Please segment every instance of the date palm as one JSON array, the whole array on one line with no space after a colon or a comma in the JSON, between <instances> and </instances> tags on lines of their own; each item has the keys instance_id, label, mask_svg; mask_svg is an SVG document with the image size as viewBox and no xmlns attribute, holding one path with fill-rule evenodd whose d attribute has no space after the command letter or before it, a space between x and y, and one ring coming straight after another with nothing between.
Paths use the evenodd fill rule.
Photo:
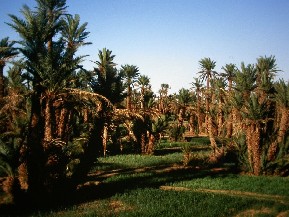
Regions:
<instances>
[{"instance_id":1,"label":"date palm","mask_svg":"<svg viewBox=\"0 0 289 217\"><path fill-rule=\"evenodd\" d=\"M208 117L210 109L211 94L210 93L210 87L211 79L218 73L215 71L213 71L217 63L209 58L204 58L199 61L200 68L201 66L201 71L197 72L200 74L200 80L202 81L206 80L206 116L205 116L207 132L208 132L209 122L208 124L209 119Z\"/></svg>"},{"instance_id":2,"label":"date palm","mask_svg":"<svg viewBox=\"0 0 289 217\"><path fill-rule=\"evenodd\" d=\"M148 76L144 75L140 75L137 80L137 84L140 88L140 100L141 106L140 106L142 110L146 108L145 101L145 96L146 92L150 90L151 86L150 84L150 80Z\"/></svg>"},{"instance_id":3,"label":"date palm","mask_svg":"<svg viewBox=\"0 0 289 217\"><path fill-rule=\"evenodd\" d=\"M9 42L9 37L7 37L0 40L0 102L4 96L4 68L6 64L7 61L14 57L18 54L17 50L13 47L15 43L13 40L13 42Z\"/></svg>"},{"instance_id":4,"label":"date palm","mask_svg":"<svg viewBox=\"0 0 289 217\"><path fill-rule=\"evenodd\" d=\"M163 84L165 83L161 84L161 88L158 93L159 93L159 104L158 108L162 114L165 114L167 110L167 105L168 89L170 88L169 84Z\"/></svg>"},{"instance_id":5,"label":"date palm","mask_svg":"<svg viewBox=\"0 0 289 217\"><path fill-rule=\"evenodd\" d=\"M228 81L228 86L227 103L228 101L227 109L228 113L227 118L227 123L226 127L227 129L226 137L231 139L233 126L232 119L232 111L233 109L231 105L230 107L230 103L232 100L232 95L233 81L235 80L236 74L237 69L235 65L235 64L230 63L232 64L226 64L224 68L223 66L222 68L225 72L220 74L221 76L222 77Z\"/></svg>"},{"instance_id":6,"label":"date palm","mask_svg":"<svg viewBox=\"0 0 289 217\"><path fill-rule=\"evenodd\" d=\"M126 64L121 66L121 71L125 79L125 85L127 89L126 107L129 110L131 110L131 106L132 88L133 84L135 83L137 78L139 75L139 71L138 67L134 65L130 65Z\"/></svg>"},{"instance_id":7,"label":"date palm","mask_svg":"<svg viewBox=\"0 0 289 217\"><path fill-rule=\"evenodd\" d=\"M206 81L206 95L205 93L206 101L206 112L205 116L206 128L206 132L208 133L210 140L212 148L214 152L213 154L216 155L217 153L217 145L214 137L213 130L213 120L210 114L210 108L211 98L212 94L211 93L210 87L211 79L218 73L215 71L213 71L217 63L209 58L204 58L199 61L199 62L201 69L200 73L199 71L201 81L207 80Z\"/></svg>"},{"instance_id":8,"label":"date palm","mask_svg":"<svg viewBox=\"0 0 289 217\"><path fill-rule=\"evenodd\" d=\"M194 78L194 82L192 82L193 87L196 93L197 99L197 106L196 111L197 115L198 127L198 132L201 133L202 133L203 115L201 111L202 99L201 93L202 93L203 86L199 79L198 78Z\"/></svg>"},{"instance_id":9,"label":"date palm","mask_svg":"<svg viewBox=\"0 0 289 217\"><path fill-rule=\"evenodd\" d=\"M277 112L276 119L275 117L277 131L277 135L275 140L274 140L270 146L268 154L268 160L273 161L276 157L276 156L278 148L278 144L281 145L285 138L286 132L288 132L289 122L289 82L286 82L282 79L277 82L276 82L274 86L276 91L274 100L275 100L277 108L276 107Z\"/></svg>"},{"instance_id":10,"label":"date palm","mask_svg":"<svg viewBox=\"0 0 289 217\"><path fill-rule=\"evenodd\" d=\"M37 0L37 8L33 11L27 6L23 6L22 13L23 19L11 14L12 23L8 24L21 36L19 52L23 55L25 63L25 69L32 83L31 106L30 111L31 113L28 128L28 135L27 150L25 158L27 160L28 182L28 191L36 202L38 197L46 192L51 192L60 190L54 186L61 180L65 181L67 168L69 157L65 151L69 143L68 138L72 141L74 136L68 131L73 125L72 121L78 118L72 107L68 108L67 104L84 104L95 108L95 114L99 108L99 101L91 99L97 95L87 95L80 91L76 91L69 89L71 83L71 79L74 79L75 72L78 68L84 56L77 56L76 52L80 46L87 44L83 41L87 38L88 34L85 30L86 24L80 25L78 16L73 17L64 13L66 8L66 0ZM81 162L90 162L92 158L95 158L95 151L93 142L88 141L83 152L87 156L81 159ZM99 132L96 132L96 127L101 131L101 122L99 125L91 129L92 134L91 140L100 141L101 136ZM59 133L59 128L65 123L66 132ZM64 141L61 135L68 134ZM57 177L58 182L54 180Z\"/></svg>"},{"instance_id":11,"label":"date palm","mask_svg":"<svg viewBox=\"0 0 289 217\"><path fill-rule=\"evenodd\" d=\"M123 100L124 96L124 94L123 75L117 71L116 67L115 69L116 64L114 62L115 55L112 55L112 51L109 50L105 48L103 48L101 52L100 50L98 54L99 60L95 62L94 62L97 66L94 70L95 76L91 79L90 84L91 87L93 91L104 96L114 104L119 103Z\"/></svg>"},{"instance_id":12,"label":"date palm","mask_svg":"<svg viewBox=\"0 0 289 217\"><path fill-rule=\"evenodd\" d=\"M108 99L114 105L122 101L124 97L123 90L124 92L124 88L122 80L123 78L122 76L115 67L117 65L113 62L115 55L112 55L112 51L104 48L98 54L99 60L94 62L98 66L94 70L94 75L90 80L90 86L94 92L100 94ZM106 153L108 136L112 119L113 114L111 112L110 108L108 111L103 111L104 124L103 135L103 154L105 157Z\"/></svg>"}]
</instances>

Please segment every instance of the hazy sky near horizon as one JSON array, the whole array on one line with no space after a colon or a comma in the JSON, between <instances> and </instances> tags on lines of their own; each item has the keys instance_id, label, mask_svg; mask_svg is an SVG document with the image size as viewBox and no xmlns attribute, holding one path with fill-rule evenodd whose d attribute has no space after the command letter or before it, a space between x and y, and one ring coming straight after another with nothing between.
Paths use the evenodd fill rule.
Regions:
<instances>
[{"instance_id":1,"label":"hazy sky near horizon","mask_svg":"<svg viewBox=\"0 0 289 217\"><path fill-rule=\"evenodd\" d=\"M154 91L159 90L161 83L168 83L171 87L171 93L176 92L183 87L190 88L194 77L198 76L196 72L200 71L199 60L207 56L216 61L216 71L221 72L221 67L228 63L234 63L239 67L242 60L245 64L254 63L258 57L274 55L277 60L277 64L280 70L279 76L289 81L289 0L156 0L107 0L103 1L97 0L67 0L68 13L79 14L82 22L88 22L88 30L90 34L88 41L94 43L81 49L80 53L89 55L84 63L86 69L91 70L95 65L89 60L96 61L99 50L105 47L113 52L118 67L125 64L131 64L139 67L140 73L149 77ZM11 40L18 40L18 35L4 22L10 22L9 14L13 14L21 17L20 10L25 3L32 8L36 5L34 0L15 0L7 1L1 0L0 19L0 39L9 36Z\"/></svg>"}]
</instances>

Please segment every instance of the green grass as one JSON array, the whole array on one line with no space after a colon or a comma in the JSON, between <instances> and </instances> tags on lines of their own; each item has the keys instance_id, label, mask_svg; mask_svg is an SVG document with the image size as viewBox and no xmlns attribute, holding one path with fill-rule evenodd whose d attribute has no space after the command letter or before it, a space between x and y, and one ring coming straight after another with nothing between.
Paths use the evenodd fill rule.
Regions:
<instances>
[{"instance_id":1,"label":"green grass","mask_svg":"<svg viewBox=\"0 0 289 217\"><path fill-rule=\"evenodd\" d=\"M76 204L48 211L43 211L35 212L26 216L43 216L47 217L82 216L160 216L169 217L198 216L203 217L220 216L277 216L283 212L283 216L289 216L289 178L279 177L267 177L263 176L257 177L244 175L234 174L227 170L197 169L194 167L182 167L183 152L176 152L167 154L155 156L141 155L126 155L112 156L105 158L99 158L97 163L87 181L94 182L98 180L101 184L84 187L79 193L80 200Z\"/></svg>"},{"instance_id":2,"label":"green grass","mask_svg":"<svg viewBox=\"0 0 289 217\"><path fill-rule=\"evenodd\" d=\"M161 141L158 145L157 143L156 149L173 148L181 147L186 146L189 144L190 145L194 147L197 147L208 148L208 146L210 143L208 137L194 137L190 139L190 142L173 142Z\"/></svg>"},{"instance_id":3,"label":"green grass","mask_svg":"<svg viewBox=\"0 0 289 217\"><path fill-rule=\"evenodd\" d=\"M144 167L148 167L164 165L169 165L175 163L180 163L182 160L182 153L174 153L170 154L157 156L143 155L136 155L132 154L124 155L120 155L112 156L104 158L99 158L96 165L92 170L103 170L122 169L135 168Z\"/></svg>"},{"instance_id":4,"label":"green grass","mask_svg":"<svg viewBox=\"0 0 289 217\"><path fill-rule=\"evenodd\" d=\"M285 196L289 197L289 177L269 177L263 176L255 177L257 176L237 175L229 174L225 176L220 175L201 177L203 178L197 178L192 180L173 183L169 183L173 186L180 187L186 187L192 189L201 189L222 190L231 190L238 191L251 192L265 194Z\"/></svg>"}]
</instances>

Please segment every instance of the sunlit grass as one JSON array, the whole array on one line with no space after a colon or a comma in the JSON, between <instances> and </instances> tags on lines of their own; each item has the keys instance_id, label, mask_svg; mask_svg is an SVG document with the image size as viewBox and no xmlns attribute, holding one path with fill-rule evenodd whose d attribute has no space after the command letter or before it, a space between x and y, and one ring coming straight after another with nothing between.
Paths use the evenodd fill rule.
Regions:
<instances>
[{"instance_id":1,"label":"sunlit grass","mask_svg":"<svg viewBox=\"0 0 289 217\"><path fill-rule=\"evenodd\" d=\"M169 217L198 216L202 217L217 216L277 216L283 212L284 216L289 216L289 204L285 202L289 195L289 178L279 177L268 177L262 176L258 177L231 173L225 170L220 171L209 168L185 167L182 166L183 156L184 152L178 152L154 156L146 155L125 155L111 156L104 158L99 158L97 163L92 171L93 177L93 181L100 181L97 187L95 199L93 198L85 202L49 211L41 211L26 216L64 217L65 216L100 216L104 217L109 216L160 216ZM201 160L205 158L206 151L194 152ZM282 198L276 201L275 197ZM261 197L263 193L267 198ZM191 143L186 143L182 145L187 145ZM98 198L98 194L103 195ZM101 176L104 174L109 176Z\"/></svg>"},{"instance_id":2,"label":"sunlit grass","mask_svg":"<svg viewBox=\"0 0 289 217\"><path fill-rule=\"evenodd\" d=\"M230 174L225 176L208 176L200 178L196 178L191 180L173 183L170 183L174 186L178 186L185 187L192 189L202 189L223 190L230 190L250 192L266 194L288 196L289 198L289 178L283 177L252 176L242 175L234 175Z\"/></svg>"},{"instance_id":3,"label":"sunlit grass","mask_svg":"<svg viewBox=\"0 0 289 217\"><path fill-rule=\"evenodd\" d=\"M131 154L127 155L122 155L112 156L104 158L99 158L97 164L93 169L93 171L98 170L104 170L121 169L134 168L143 167L147 167L164 165L168 165L176 163L181 163L182 159L182 153L173 153L171 154L170 154L158 156L151 155L153 156L147 155L135 155Z\"/></svg>"}]
</instances>

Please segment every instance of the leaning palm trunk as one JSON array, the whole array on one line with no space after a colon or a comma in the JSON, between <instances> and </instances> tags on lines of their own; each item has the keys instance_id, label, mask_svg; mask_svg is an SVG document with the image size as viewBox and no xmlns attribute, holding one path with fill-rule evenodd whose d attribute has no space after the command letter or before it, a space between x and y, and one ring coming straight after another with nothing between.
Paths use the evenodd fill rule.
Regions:
<instances>
[{"instance_id":1,"label":"leaning palm trunk","mask_svg":"<svg viewBox=\"0 0 289 217\"><path fill-rule=\"evenodd\" d=\"M289 110L285 108L281 108L283 109L280 109L281 115L279 127L279 129L277 133L277 137L275 141L270 145L268 153L268 160L271 161L275 159L276 157L278 146L278 144L282 142L283 141L286 134L287 128L288 130L289 125L288 120L289 122Z\"/></svg>"}]
</instances>

